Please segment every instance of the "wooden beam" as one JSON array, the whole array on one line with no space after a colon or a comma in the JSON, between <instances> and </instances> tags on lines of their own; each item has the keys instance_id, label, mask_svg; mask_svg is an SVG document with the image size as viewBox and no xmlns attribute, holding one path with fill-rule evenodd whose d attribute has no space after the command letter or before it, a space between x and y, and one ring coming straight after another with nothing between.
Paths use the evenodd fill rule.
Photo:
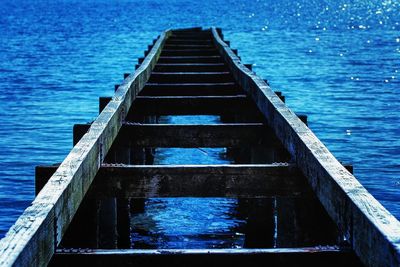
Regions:
<instances>
[{"instance_id":1,"label":"wooden beam","mask_svg":"<svg viewBox=\"0 0 400 267\"><path fill-rule=\"evenodd\" d=\"M256 108L249 101L245 95L238 95L236 96L197 96L185 97L187 96L166 97L138 96L135 101L130 112L133 112L137 114L152 115L218 115L230 113L236 113L239 109L241 113L253 114L257 112Z\"/></svg>"},{"instance_id":2,"label":"wooden beam","mask_svg":"<svg viewBox=\"0 0 400 267\"><path fill-rule=\"evenodd\" d=\"M271 134L271 130L261 123L203 124L205 125L189 125L167 124L141 124L128 122L123 124L116 141L121 144L128 143L132 146L143 147L184 147L188 148L209 147L235 147L255 145L258 146L264 146L273 144L275 140ZM74 127L74 138L75 142L79 141L81 137L85 134L90 127L90 124L76 124Z\"/></svg>"},{"instance_id":3,"label":"wooden beam","mask_svg":"<svg viewBox=\"0 0 400 267\"><path fill-rule=\"evenodd\" d=\"M157 72L206 72L204 71L213 72L220 72L227 71L227 66L223 63L174 63L176 64L170 63L171 64L165 63L160 63L155 66L154 71Z\"/></svg>"},{"instance_id":4,"label":"wooden beam","mask_svg":"<svg viewBox=\"0 0 400 267\"><path fill-rule=\"evenodd\" d=\"M364 264L368 266L400 266L400 222L381 205L359 182L350 172L346 170L314 134L279 98L262 79L243 66L239 59L222 40L215 29L213 29L214 42L234 75L235 79L252 98L255 102L270 126L291 155L308 180L320 201L328 213Z\"/></svg>"},{"instance_id":5,"label":"wooden beam","mask_svg":"<svg viewBox=\"0 0 400 267\"><path fill-rule=\"evenodd\" d=\"M191 33L200 32L204 31L211 32L210 29L203 30L203 28L201 27L191 27L193 28L189 28L173 29L172 32L175 33L184 33L186 32Z\"/></svg>"},{"instance_id":6,"label":"wooden beam","mask_svg":"<svg viewBox=\"0 0 400 267\"><path fill-rule=\"evenodd\" d=\"M177 39L171 39L167 40L166 45L176 45L174 44L180 45L184 44L185 45L212 45L212 40L198 40L190 39L192 40L186 39L181 39L175 38Z\"/></svg>"},{"instance_id":7,"label":"wooden beam","mask_svg":"<svg viewBox=\"0 0 400 267\"><path fill-rule=\"evenodd\" d=\"M166 44L164 47L164 49L171 50L181 50L185 49L189 50L194 49L216 49L214 48L216 47L211 44Z\"/></svg>"},{"instance_id":8,"label":"wooden beam","mask_svg":"<svg viewBox=\"0 0 400 267\"><path fill-rule=\"evenodd\" d=\"M203 49L163 49L161 56L204 56L219 55L218 51L214 48L208 49L201 48Z\"/></svg>"},{"instance_id":9,"label":"wooden beam","mask_svg":"<svg viewBox=\"0 0 400 267\"><path fill-rule=\"evenodd\" d=\"M234 82L233 78L230 72L226 71L227 72L153 72L149 80L150 83L193 83L197 82L210 83L221 83Z\"/></svg>"},{"instance_id":10,"label":"wooden beam","mask_svg":"<svg viewBox=\"0 0 400 267\"><path fill-rule=\"evenodd\" d=\"M173 29L172 32L175 33L198 33L203 31L207 31L210 32L210 29L203 30L203 28L201 27L190 27L192 28L187 28Z\"/></svg>"},{"instance_id":11,"label":"wooden beam","mask_svg":"<svg viewBox=\"0 0 400 267\"><path fill-rule=\"evenodd\" d=\"M219 63L223 62L222 58L218 55L213 55L215 56L163 56L159 58L158 63ZM140 60L139 63L141 63Z\"/></svg>"},{"instance_id":12,"label":"wooden beam","mask_svg":"<svg viewBox=\"0 0 400 267\"><path fill-rule=\"evenodd\" d=\"M105 155L110 148L115 138L136 95L145 85L160 54L163 46L171 32L164 32L159 39L142 65L129 79L125 79L112 100L93 123L90 129L72 150L32 203L23 213L0 242L0 266L43 266L47 265L55 251L55 247L60 244L61 240L103 161Z\"/></svg>"},{"instance_id":13,"label":"wooden beam","mask_svg":"<svg viewBox=\"0 0 400 267\"><path fill-rule=\"evenodd\" d=\"M256 249L188 249L184 250L174 249L135 249L113 250L70 249L58 250L52 261L50 266L135 266L160 266L166 263L171 266L259 266L264 263L268 263L268 266L318 266L335 267L339 266L356 267L361 265L357 258L351 250L345 248L329 247L318 246L320 247L288 248Z\"/></svg>"},{"instance_id":14,"label":"wooden beam","mask_svg":"<svg viewBox=\"0 0 400 267\"><path fill-rule=\"evenodd\" d=\"M236 120L237 122L254 123L264 122L263 115L258 110L244 95L231 95L229 96L155 96L138 96L133 106L129 112L127 118L128 121L137 122L141 122L141 117L148 115L162 116L175 115L214 115L219 116L232 115L230 116L238 115ZM238 114L238 110L240 110L240 114Z\"/></svg>"},{"instance_id":15,"label":"wooden beam","mask_svg":"<svg viewBox=\"0 0 400 267\"><path fill-rule=\"evenodd\" d=\"M286 164L266 164L262 165L176 165L167 166L161 165L145 166L111 166L101 169L91 191L97 196L114 195L121 197L145 198L158 197L249 197L253 198L262 197L272 197L276 196L295 197L304 196L309 190L305 181L299 174L294 166Z\"/></svg>"},{"instance_id":16,"label":"wooden beam","mask_svg":"<svg viewBox=\"0 0 400 267\"><path fill-rule=\"evenodd\" d=\"M183 37L198 38L202 38L206 37L209 39L213 38L210 30L200 31L192 32L194 31L179 31L173 30L173 32L171 36L168 38L171 39L177 37Z\"/></svg>"},{"instance_id":17,"label":"wooden beam","mask_svg":"<svg viewBox=\"0 0 400 267\"><path fill-rule=\"evenodd\" d=\"M280 196L285 197L310 197L310 190L304 179L297 170L295 166L285 163L277 164L220 165L134 165L112 164L103 164L94 181L90 191L90 198L118 197L127 198L176 197L235 197L260 198ZM56 170L57 166L38 166L39 172L43 174L48 174ZM46 182L46 177L36 177L38 186Z\"/></svg>"},{"instance_id":18,"label":"wooden beam","mask_svg":"<svg viewBox=\"0 0 400 267\"><path fill-rule=\"evenodd\" d=\"M207 34L203 35L193 34L178 34L171 36L168 40L168 41L175 40L192 40L207 41L211 40L212 36Z\"/></svg>"},{"instance_id":19,"label":"wooden beam","mask_svg":"<svg viewBox=\"0 0 400 267\"><path fill-rule=\"evenodd\" d=\"M205 38L210 39L212 38L212 34L210 30L202 31L198 32L182 31L176 31L174 30L172 34L169 38L170 39L176 38L176 37L180 38L183 37L192 38L201 39Z\"/></svg>"},{"instance_id":20,"label":"wooden beam","mask_svg":"<svg viewBox=\"0 0 400 267\"><path fill-rule=\"evenodd\" d=\"M240 90L235 83L231 82L225 83L147 83L139 95L144 96L225 96L240 95L241 91Z\"/></svg>"},{"instance_id":21,"label":"wooden beam","mask_svg":"<svg viewBox=\"0 0 400 267\"><path fill-rule=\"evenodd\" d=\"M258 145L267 144L269 135L268 128L260 123L217 124L199 125L180 125L158 124L147 124L137 125L139 124L126 123L123 127L121 133L121 138L125 140L130 140L132 145L142 147L186 147L190 148L197 147L231 147L251 145Z\"/></svg>"}]
</instances>

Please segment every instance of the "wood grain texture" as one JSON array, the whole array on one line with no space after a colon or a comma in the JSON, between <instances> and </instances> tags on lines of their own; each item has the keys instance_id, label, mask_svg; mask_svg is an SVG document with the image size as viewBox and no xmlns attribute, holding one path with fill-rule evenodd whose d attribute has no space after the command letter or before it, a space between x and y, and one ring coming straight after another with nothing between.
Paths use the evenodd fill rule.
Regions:
<instances>
[{"instance_id":1,"label":"wood grain texture","mask_svg":"<svg viewBox=\"0 0 400 267\"><path fill-rule=\"evenodd\" d=\"M143 165L103 164L96 177L88 194L91 198L114 197L129 198L172 197L235 197L260 198L280 196L285 197L309 197L311 191L304 178L293 165L283 163L278 164L236 165ZM57 168L56 166L40 166L41 173L47 175ZM44 183L47 177L43 176L39 178Z\"/></svg>"},{"instance_id":2,"label":"wood grain texture","mask_svg":"<svg viewBox=\"0 0 400 267\"><path fill-rule=\"evenodd\" d=\"M234 75L235 79L255 102L260 110L264 115L269 125L284 145L307 179L322 204L348 241L356 253L366 266L400 266L400 222L391 214L362 186L354 176L344 168L314 134L279 98L262 79L246 68L228 46L219 36L217 30L213 27L214 42Z\"/></svg>"},{"instance_id":3,"label":"wood grain texture","mask_svg":"<svg viewBox=\"0 0 400 267\"><path fill-rule=\"evenodd\" d=\"M158 63L219 63L223 62L221 56L217 55L218 56L164 56L160 57Z\"/></svg>"},{"instance_id":4,"label":"wood grain texture","mask_svg":"<svg viewBox=\"0 0 400 267\"><path fill-rule=\"evenodd\" d=\"M121 197L147 198L154 197L252 197L250 198L279 196L292 197L301 197L311 192L304 179L297 171L295 167L287 164L265 164L263 165L189 165L165 166L161 165L145 166L110 166L100 170L93 185L93 190L96 196L103 196L109 194Z\"/></svg>"},{"instance_id":5,"label":"wood grain texture","mask_svg":"<svg viewBox=\"0 0 400 267\"><path fill-rule=\"evenodd\" d=\"M130 141L133 146L146 147L185 147L189 148L204 147L224 147L243 146L269 144L267 138L269 129L261 123L216 124L194 125L145 124L125 123L122 129L120 139Z\"/></svg>"},{"instance_id":6,"label":"wood grain texture","mask_svg":"<svg viewBox=\"0 0 400 267\"><path fill-rule=\"evenodd\" d=\"M197 96L137 96L135 100L135 104L129 112L127 116L127 121L136 121L136 116L152 115L156 115L160 116L165 115L210 115L233 114L240 110L242 115L246 115L249 117L255 117L260 114L257 109L244 94L238 94L240 95L214 96L203 95ZM110 97L99 97L99 112L101 112L111 99Z\"/></svg>"},{"instance_id":7,"label":"wood grain texture","mask_svg":"<svg viewBox=\"0 0 400 267\"><path fill-rule=\"evenodd\" d=\"M148 96L138 96L130 113L149 115L218 115L230 113L234 113L239 110L244 113L250 113L254 114L257 110L244 95L238 95L236 96L172 96L162 96L158 97Z\"/></svg>"},{"instance_id":8,"label":"wood grain texture","mask_svg":"<svg viewBox=\"0 0 400 267\"><path fill-rule=\"evenodd\" d=\"M54 252L55 248L60 242L66 230L100 167L105 155L110 148L120 128L133 101L140 90L144 87L159 56L166 39L171 33L167 31L161 35L140 68L123 82L119 87L111 101L93 123L90 129L75 146L29 207L23 213L0 242L0 266L46 266Z\"/></svg>"},{"instance_id":9,"label":"wood grain texture","mask_svg":"<svg viewBox=\"0 0 400 267\"><path fill-rule=\"evenodd\" d=\"M207 71L209 72L153 72L149 80L150 83L191 83L195 82L214 83L224 83L233 82L233 78L229 71L223 72L213 72Z\"/></svg>"},{"instance_id":10,"label":"wood grain texture","mask_svg":"<svg viewBox=\"0 0 400 267\"><path fill-rule=\"evenodd\" d=\"M261 123L248 123L214 124L195 125L163 124L146 124L127 122L122 125L122 127L115 141L122 145L129 145L135 147L182 147L187 148L210 147L235 147L255 145L264 147L275 145L276 141L271 130L265 125ZM79 140L90 127L90 124L76 124L74 127L74 140Z\"/></svg>"},{"instance_id":11,"label":"wood grain texture","mask_svg":"<svg viewBox=\"0 0 400 267\"><path fill-rule=\"evenodd\" d=\"M238 87L235 83L177 83L147 83L145 87L140 94L142 96L199 96L203 95L214 96L233 95L237 95L241 94L241 93Z\"/></svg>"},{"instance_id":12,"label":"wood grain texture","mask_svg":"<svg viewBox=\"0 0 400 267\"><path fill-rule=\"evenodd\" d=\"M188 249L184 250L174 249L148 249L104 250L58 250L52 262L52 266L118 266L211 266L262 266L262 263L267 263L267 266L319 266L334 267L338 266L349 267L354 267L361 266L360 262L351 250L345 248L331 247L323 247L286 248L266 249Z\"/></svg>"}]
</instances>

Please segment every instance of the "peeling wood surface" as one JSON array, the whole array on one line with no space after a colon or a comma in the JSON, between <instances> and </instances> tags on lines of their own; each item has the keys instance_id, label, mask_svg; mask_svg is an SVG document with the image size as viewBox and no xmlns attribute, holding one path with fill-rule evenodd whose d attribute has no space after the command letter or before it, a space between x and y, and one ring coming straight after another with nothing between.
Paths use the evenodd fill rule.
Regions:
<instances>
[{"instance_id":1,"label":"peeling wood surface","mask_svg":"<svg viewBox=\"0 0 400 267\"><path fill-rule=\"evenodd\" d=\"M0 242L0 266L43 266L47 265L56 247L60 242L66 230L100 167L105 155L110 148L134 99L140 90L144 87L159 56L166 39L172 33L168 31L161 35L139 69L132 75L128 77L116 92L112 100L93 123L90 129L76 145L32 203L19 218Z\"/></svg>"},{"instance_id":2,"label":"peeling wood surface","mask_svg":"<svg viewBox=\"0 0 400 267\"><path fill-rule=\"evenodd\" d=\"M322 204L349 242L356 253L367 266L400 266L400 222L391 214L362 186L354 176L343 167L314 134L279 98L262 79L243 65L240 60L224 41L220 37L217 30L213 28L214 41L234 76L236 80L256 103L258 108L264 115L268 123L300 168Z\"/></svg>"}]
</instances>

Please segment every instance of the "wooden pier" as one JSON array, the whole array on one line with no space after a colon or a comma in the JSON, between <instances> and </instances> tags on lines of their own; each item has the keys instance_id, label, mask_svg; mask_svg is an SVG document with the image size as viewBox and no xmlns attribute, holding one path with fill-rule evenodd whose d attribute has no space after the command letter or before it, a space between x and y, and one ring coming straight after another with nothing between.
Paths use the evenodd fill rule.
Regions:
<instances>
[{"instance_id":1,"label":"wooden pier","mask_svg":"<svg viewBox=\"0 0 400 267\"><path fill-rule=\"evenodd\" d=\"M100 114L93 123L74 126L74 147L61 164L36 167L36 197L0 242L0 266L154 266L163 264L169 266L260 266L331 266L400 266L400 224L352 175L350 166L343 166L327 149L307 126L307 116L294 114L285 104L283 93L272 91L267 83L253 72L250 65L242 63L238 54L223 37L219 28L206 29L165 30L150 46L132 74L124 74L124 81L116 87L114 97L101 97L99 103ZM248 218L244 247L236 249L133 249L130 237L130 212L144 209L144 199L155 197L221 197L238 198L238 204ZM225 147L234 164L212 165L153 165L155 149L162 147ZM160 117L170 115L218 115L221 123L215 124L174 125L160 122Z\"/></svg>"}]
</instances>

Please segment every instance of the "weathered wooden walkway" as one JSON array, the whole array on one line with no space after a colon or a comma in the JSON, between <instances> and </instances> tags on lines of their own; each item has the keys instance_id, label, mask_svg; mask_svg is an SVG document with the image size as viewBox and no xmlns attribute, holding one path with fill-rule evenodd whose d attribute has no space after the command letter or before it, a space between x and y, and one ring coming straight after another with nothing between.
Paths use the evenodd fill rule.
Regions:
<instances>
[{"instance_id":1,"label":"weathered wooden walkway","mask_svg":"<svg viewBox=\"0 0 400 267\"><path fill-rule=\"evenodd\" d=\"M230 48L229 42L224 40L220 29L205 30L195 28L163 32L150 46L132 74L125 74L123 84L116 86L115 96L100 98L100 116L90 124L74 126L74 148L62 163L54 166L38 166L36 170L36 198L0 242L0 266L148 266L163 264L181 266L256 266L260 265L276 266L400 266L400 223L380 203L376 201L345 167L340 164L306 125L306 117L294 114L284 103L284 96L279 92L273 92L265 81L252 72L251 65L242 64L236 50ZM142 210L145 197L235 197L248 217L244 249L131 249L129 210ZM235 164L227 165L153 165L154 152L157 147L225 147ZM221 124L175 125L158 123L160 115L219 115Z\"/></svg>"}]
</instances>

